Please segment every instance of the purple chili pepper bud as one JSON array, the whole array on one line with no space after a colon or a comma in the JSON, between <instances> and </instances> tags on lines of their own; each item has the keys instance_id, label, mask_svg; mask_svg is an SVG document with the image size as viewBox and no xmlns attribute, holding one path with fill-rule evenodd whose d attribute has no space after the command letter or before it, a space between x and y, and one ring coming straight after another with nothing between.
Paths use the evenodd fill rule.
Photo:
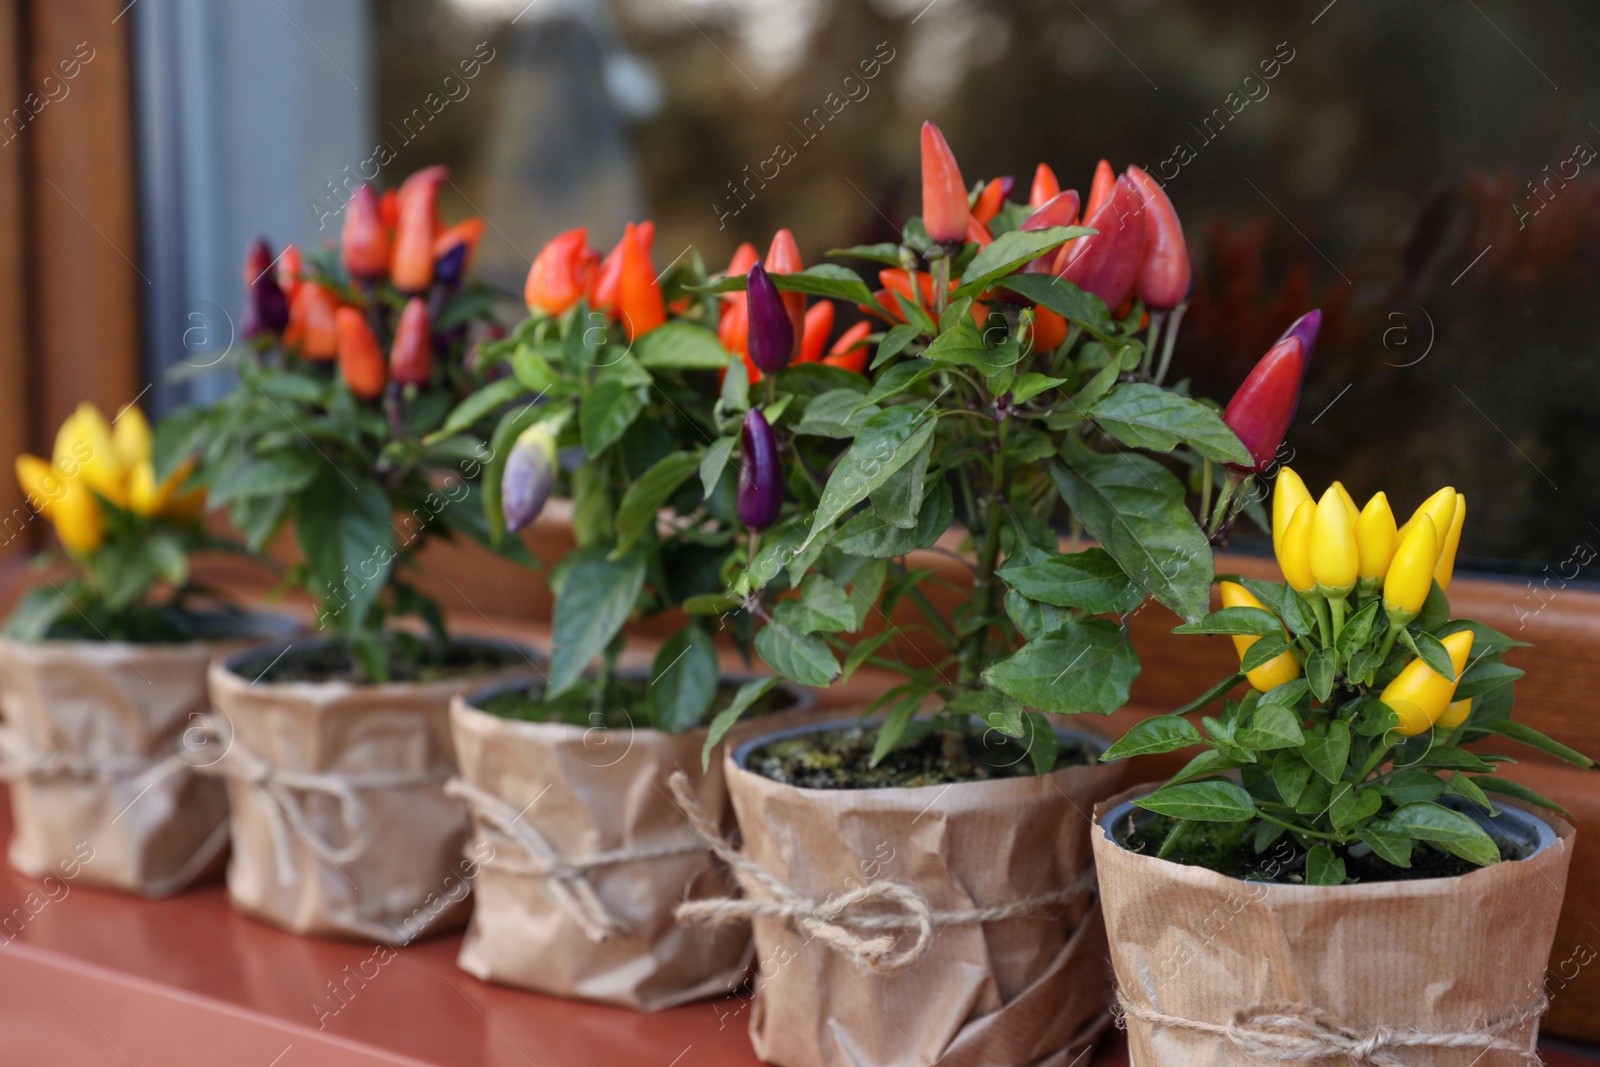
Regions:
<instances>
[{"instance_id":1,"label":"purple chili pepper bud","mask_svg":"<svg viewBox=\"0 0 1600 1067\"><path fill-rule=\"evenodd\" d=\"M538 424L522 432L516 439L508 455L501 482L501 506L508 531L516 532L534 520L542 510L550 494L554 481L557 451L555 439L543 424Z\"/></svg>"},{"instance_id":2,"label":"purple chili pepper bud","mask_svg":"<svg viewBox=\"0 0 1600 1067\"><path fill-rule=\"evenodd\" d=\"M1280 337L1279 342L1291 336L1299 338L1303 344L1305 361L1309 363L1313 354L1322 319L1322 314L1319 308L1308 312L1295 321Z\"/></svg>"},{"instance_id":3,"label":"purple chili pepper bud","mask_svg":"<svg viewBox=\"0 0 1600 1067\"><path fill-rule=\"evenodd\" d=\"M774 374L785 370L790 362L794 347L794 326L777 287L759 261L749 271L747 277L747 304L749 325L748 344L751 359L764 374Z\"/></svg>"},{"instance_id":4,"label":"purple chili pepper bud","mask_svg":"<svg viewBox=\"0 0 1600 1067\"><path fill-rule=\"evenodd\" d=\"M434 269L434 281L440 285L449 286L457 285L462 280L469 247L464 243L459 243L452 246L436 259Z\"/></svg>"},{"instance_id":5,"label":"purple chili pepper bud","mask_svg":"<svg viewBox=\"0 0 1600 1067\"><path fill-rule=\"evenodd\" d=\"M260 277L252 286L251 300L257 321L262 328L273 333L280 333L288 323L290 311L288 300L274 277L269 273Z\"/></svg>"},{"instance_id":6,"label":"purple chili pepper bud","mask_svg":"<svg viewBox=\"0 0 1600 1067\"><path fill-rule=\"evenodd\" d=\"M783 476L779 464L775 437L767 420L760 410L752 409L747 414L741 435L741 464L737 500L738 516L746 526L759 531L772 525L777 520L783 499Z\"/></svg>"}]
</instances>

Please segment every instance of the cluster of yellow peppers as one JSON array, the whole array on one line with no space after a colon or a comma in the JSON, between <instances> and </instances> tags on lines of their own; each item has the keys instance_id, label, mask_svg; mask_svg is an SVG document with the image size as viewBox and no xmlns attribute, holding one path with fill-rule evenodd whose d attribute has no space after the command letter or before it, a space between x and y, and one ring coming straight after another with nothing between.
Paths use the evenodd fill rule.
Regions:
<instances>
[{"instance_id":1,"label":"cluster of yellow peppers","mask_svg":"<svg viewBox=\"0 0 1600 1067\"><path fill-rule=\"evenodd\" d=\"M1271 511L1275 554L1287 583L1297 592L1325 599L1336 619L1342 619L1348 596L1381 594L1392 635L1418 616L1435 580L1443 590L1449 587L1466 513L1466 497L1447 486L1420 504L1404 526L1398 526L1384 492L1377 493L1359 510L1346 489L1337 481L1315 500L1300 477L1286 466L1278 474ZM1472 701L1452 701L1458 683L1435 672L1417 657L1384 689L1379 699L1399 716L1399 732L1410 737L1434 727L1454 729L1467 719ZM1302 662L1290 650L1247 673L1252 686L1263 692L1300 676ZM1464 631L1441 638L1458 680L1470 656L1474 634ZM1224 607L1262 607L1260 601L1239 584L1223 582L1220 595ZM1241 657L1260 637L1236 635L1233 640Z\"/></svg>"},{"instance_id":2,"label":"cluster of yellow peppers","mask_svg":"<svg viewBox=\"0 0 1600 1067\"><path fill-rule=\"evenodd\" d=\"M150 426L139 408L129 406L111 425L92 404L83 403L66 420L58 431L50 461L26 453L16 458L16 474L32 508L51 521L64 548L82 556L96 551L105 541L105 518L100 498L133 513L181 522L192 521L204 510L205 491L178 492L192 465L186 464L158 484L154 476Z\"/></svg>"}]
</instances>

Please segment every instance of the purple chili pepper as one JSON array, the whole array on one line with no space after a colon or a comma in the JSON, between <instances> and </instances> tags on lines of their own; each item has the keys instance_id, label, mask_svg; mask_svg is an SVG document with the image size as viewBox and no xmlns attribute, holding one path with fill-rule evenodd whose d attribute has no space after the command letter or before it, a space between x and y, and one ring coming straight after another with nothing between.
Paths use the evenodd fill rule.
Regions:
<instances>
[{"instance_id":1,"label":"purple chili pepper","mask_svg":"<svg viewBox=\"0 0 1600 1067\"><path fill-rule=\"evenodd\" d=\"M452 246L435 260L434 281L443 286L455 286L462 280L468 249L466 243L459 243Z\"/></svg>"},{"instance_id":2,"label":"purple chili pepper","mask_svg":"<svg viewBox=\"0 0 1600 1067\"><path fill-rule=\"evenodd\" d=\"M542 510L553 487L557 454L555 439L543 424L537 424L518 435L507 457L501 483L501 505L508 531L515 532L532 522Z\"/></svg>"},{"instance_id":3,"label":"purple chili pepper","mask_svg":"<svg viewBox=\"0 0 1600 1067\"><path fill-rule=\"evenodd\" d=\"M794 326L778 289L759 261L749 271L747 277L747 304L749 324L748 345L751 359L764 374L775 374L788 368L794 347Z\"/></svg>"},{"instance_id":4,"label":"purple chili pepper","mask_svg":"<svg viewBox=\"0 0 1600 1067\"><path fill-rule=\"evenodd\" d=\"M1313 309L1299 318L1280 336L1279 341L1291 336L1299 337L1304 348L1304 359L1308 364L1312 356L1322 320L1321 309Z\"/></svg>"},{"instance_id":5,"label":"purple chili pepper","mask_svg":"<svg viewBox=\"0 0 1600 1067\"><path fill-rule=\"evenodd\" d=\"M738 516L746 526L759 531L772 525L777 520L783 499L783 476L779 464L775 437L767 420L760 410L752 409L747 414L741 435L741 464L737 500Z\"/></svg>"}]
</instances>

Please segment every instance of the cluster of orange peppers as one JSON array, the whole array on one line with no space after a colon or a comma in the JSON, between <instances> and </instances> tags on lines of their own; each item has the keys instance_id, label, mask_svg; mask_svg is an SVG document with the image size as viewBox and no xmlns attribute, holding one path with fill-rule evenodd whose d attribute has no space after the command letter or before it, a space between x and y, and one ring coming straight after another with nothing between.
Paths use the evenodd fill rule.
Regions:
<instances>
[{"instance_id":1,"label":"cluster of orange peppers","mask_svg":"<svg viewBox=\"0 0 1600 1067\"><path fill-rule=\"evenodd\" d=\"M594 310L622 323L630 342L664 324L667 310L652 258L655 223L648 221L627 224L621 241L604 258L587 244L587 228L574 228L550 240L537 255L526 279L524 295L530 311L541 311L552 316L562 314L583 299Z\"/></svg>"},{"instance_id":2,"label":"cluster of orange peppers","mask_svg":"<svg viewBox=\"0 0 1600 1067\"><path fill-rule=\"evenodd\" d=\"M366 400L378 397L389 384L425 386L432 376L433 337L428 297L436 288L454 288L466 274L486 224L479 216L446 227L438 215L438 187L448 179L447 167L433 166L414 172L397 188L378 194L368 185L359 186L346 206L340 244L341 260L358 290L366 295L365 307L354 304L333 287L306 274L299 249L290 244L277 259L275 278L270 279L287 299L288 311L282 341L305 359L320 361L337 359L341 376L353 394ZM374 325L379 318L375 288L385 280L408 298L394 330L386 359ZM256 242L246 260L245 283L258 304L272 259L264 242ZM262 316L270 329L271 316Z\"/></svg>"}]
</instances>

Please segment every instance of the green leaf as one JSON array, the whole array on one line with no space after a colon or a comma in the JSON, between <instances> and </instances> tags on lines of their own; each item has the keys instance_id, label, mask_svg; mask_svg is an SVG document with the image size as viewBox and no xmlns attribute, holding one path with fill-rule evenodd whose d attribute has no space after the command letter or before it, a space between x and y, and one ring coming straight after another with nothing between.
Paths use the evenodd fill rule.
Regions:
<instances>
[{"instance_id":1,"label":"green leaf","mask_svg":"<svg viewBox=\"0 0 1600 1067\"><path fill-rule=\"evenodd\" d=\"M699 471L704 496L709 499L713 494L728 462L732 451L738 440L734 435L720 437L706 448L700 460Z\"/></svg>"},{"instance_id":2,"label":"green leaf","mask_svg":"<svg viewBox=\"0 0 1600 1067\"><path fill-rule=\"evenodd\" d=\"M719 742L753 704L779 683L779 678L769 677L748 682L741 686L729 704L714 717L709 727L702 753L702 769L708 768L711 754Z\"/></svg>"},{"instance_id":3,"label":"green leaf","mask_svg":"<svg viewBox=\"0 0 1600 1067\"><path fill-rule=\"evenodd\" d=\"M871 494L872 507L889 525L908 530L917 528L925 491L927 474L935 439L930 435L922 449Z\"/></svg>"},{"instance_id":4,"label":"green leaf","mask_svg":"<svg viewBox=\"0 0 1600 1067\"><path fill-rule=\"evenodd\" d=\"M1027 732L1026 748L1036 774L1043 775L1053 770L1059 755L1059 741L1052 727L1044 716L1036 712L1027 712L1024 716L1024 722Z\"/></svg>"},{"instance_id":5,"label":"green leaf","mask_svg":"<svg viewBox=\"0 0 1600 1067\"><path fill-rule=\"evenodd\" d=\"M1182 715L1205 708L1224 696L1238 685L1245 680L1245 674L1237 673L1224 679L1216 684L1186 705L1174 711L1173 714Z\"/></svg>"},{"instance_id":6,"label":"green leaf","mask_svg":"<svg viewBox=\"0 0 1600 1067\"><path fill-rule=\"evenodd\" d=\"M1079 608L1091 614L1121 614L1131 611L1145 601L1145 591L1130 580L1111 556L1101 548L1090 548L1078 552L1058 555L1028 566L1009 562L997 572L1007 586L1031 600L1064 608Z\"/></svg>"},{"instance_id":7,"label":"green leaf","mask_svg":"<svg viewBox=\"0 0 1600 1067\"><path fill-rule=\"evenodd\" d=\"M918 328L910 323L901 323L889 329L880 343L869 369L874 370L886 363L904 350L919 334Z\"/></svg>"},{"instance_id":8,"label":"green leaf","mask_svg":"<svg viewBox=\"0 0 1600 1067\"><path fill-rule=\"evenodd\" d=\"M702 326L680 320L668 322L642 335L634 342L633 351L640 365L649 369L695 370L700 369L722 369L729 363L729 354L712 331Z\"/></svg>"},{"instance_id":9,"label":"green leaf","mask_svg":"<svg viewBox=\"0 0 1600 1067\"><path fill-rule=\"evenodd\" d=\"M724 376L719 396L718 406L728 411L741 412L748 410L749 373L742 359L731 361Z\"/></svg>"},{"instance_id":10,"label":"green leaf","mask_svg":"<svg viewBox=\"0 0 1600 1067\"><path fill-rule=\"evenodd\" d=\"M632 611L643 589L646 567L645 555L636 552L620 559L612 559L606 545L580 550L571 557L555 602L548 693L554 697L574 686L590 663L612 641Z\"/></svg>"},{"instance_id":11,"label":"green leaf","mask_svg":"<svg viewBox=\"0 0 1600 1067\"><path fill-rule=\"evenodd\" d=\"M694 728L702 722L716 695L720 674L718 658L711 638L697 625L691 625L667 640L658 651L651 672L649 696L655 728L671 733L680 733Z\"/></svg>"},{"instance_id":12,"label":"green leaf","mask_svg":"<svg viewBox=\"0 0 1600 1067\"><path fill-rule=\"evenodd\" d=\"M959 715L979 717L989 727L1007 736L1014 737L1023 737L1027 732L1023 717L1025 709L1020 702L1006 694L990 687L964 690L947 705L950 711Z\"/></svg>"},{"instance_id":13,"label":"green leaf","mask_svg":"<svg viewBox=\"0 0 1600 1067\"><path fill-rule=\"evenodd\" d=\"M1305 675L1313 694L1319 702L1326 702L1331 694L1336 680L1336 672L1334 650L1327 648L1316 648L1305 660L1304 665Z\"/></svg>"},{"instance_id":14,"label":"green leaf","mask_svg":"<svg viewBox=\"0 0 1600 1067\"><path fill-rule=\"evenodd\" d=\"M1483 828L1466 815L1433 803L1413 803L1399 808L1388 818L1388 825L1414 839L1433 843L1464 859L1482 866L1488 866L1500 861L1499 849Z\"/></svg>"},{"instance_id":15,"label":"green leaf","mask_svg":"<svg viewBox=\"0 0 1600 1067\"><path fill-rule=\"evenodd\" d=\"M896 364L883 373L866 396L855 395L855 409L863 409L900 394L934 373L949 369L937 362L926 359L913 359Z\"/></svg>"},{"instance_id":16,"label":"green leaf","mask_svg":"<svg viewBox=\"0 0 1600 1067\"><path fill-rule=\"evenodd\" d=\"M1477 782L1471 777L1461 772L1456 772L1452 776L1447 793L1460 796L1474 803L1491 816L1499 814L1497 810L1485 795Z\"/></svg>"},{"instance_id":17,"label":"green leaf","mask_svg":"<svg viewBox=\"0 0 1600 1067\"><path fill-rule=\"evenodd\" d=\"M1384 794L1397 806L1432 801L1444 793L1446 784L1436 775L1416 768L1406 768L1395 772L1380 787Z\"/></svg>"},{"instance_id":18,"label":"green leaf","mask_svg":"<svg viewBox=\"0 0 1600 1067\"><path fill-rule=\"evenodd\" d=\"M1281 637L1284 631L1283 625L1277 617L1262 608L1242 606L1224 608L1208 613L1198 620L1175 627L1172 633L1187 635L1193 634L1216 635L1276 636Z\"/></svg>"},{"instance_id":19,"label":"green leaf","mask_svg":"<svg viewBox=\"0 0 1600 1067\"><path fill-rule=\"evenodd\" d=\"M850 509L859 503L903 466L918 456L932 436L938 418L905 406L895 406L875 415L864 424L854 443L837 464L824 489L804 544L808 545Z\"/></svg>"},{"instance_id":20,"label":"green leaf","mask_svg":"<svg viewBox=\"0 0 1600 1067\"><path fill-rule=\"evenodd\" d=\"M1108 714L1126 705L1131 684L1140 671L1139 659L1122 629L1102 619L1074 620L1059 630L1024 646L1019 652L984 671L985 681L1037 710L1062 714L1089 712Z\"/></svg>"},{"instance_id":21,"label":"green leaf","mask_svg":"<svg viewBox=\"0 0 1600 1067\"><path fill-rule=\"evenodd\" d=\"M1459 700L1477 697L1521 678L1525 672L1520 669L1504 664L1496 654L1473 659L1463 671L1453 699Z\"/></svg>"},{"instance_id":22,"label":"green leaf","mask_svg":"<svg viewBox=\"0 0 1600 1067\"><path fill-rule=\"evenodd\" d=\"M1406 868L1411 867L1412 840L1404 834L1377 823L1369 823L1355 826L1354 831L1359 839L1371 847L1380 858L1397 867Z\"/></svg>"},{"instance_id":23,"label":"green leaf","mask_svg":"<svg viewBox=\"0 0 1600 1067\"><path fill-rule=\"evenodd\" d=\"M612 558L619 558L626 554L646 531L653 528L657 515L679 488L700 466L700 458L689 452L674 452L660 459L628 486L618 506L615 516L617 543L612 552Z\"/></svg>"},{"instance_id":24,"label":"green leaf","mask_svg":"<svg viewBox=\"0 0 1600 1067\"><path fill-rule=\"evenodd\" d=\"M1336 642L1336 647L1339 659L1349 664L1355 652L1367 643L1379 611L1380 601L1375 599L1352 616L1345 622ZM1364 673L1356 670L1352 663L1351 673L1359 677Z\"/></svg>"},{"instance_id":25,"label":"green leaf","mask_svg":"<svg viewBox=\"0 0 1600 1067\"><path fill-rule=\"evenodd\" d=\"M848 681L858 668L886 642L898 635L895 629L885 629L877 634L860 640L853 644L846 656L844 666L839 679L841 682Z\"/></svg>"},{"instance_id":26,"label":"green leaf","mask_svg":"<svg viewBox=\"0 0 1600 1067\"><path fill-rule=\"evenodd\" d=\"M1219 779L1193 782L1165 787L1148 796L1132 801L1136 806L1173 818L1196 821L1233 823L1249 821L1257 814L1250 794L1233 781Z\"/></svg>"},{"instance_id":27,"label":"green leaf","mask_svg":"<svg viewBox=\"0 0 1600 1067\"><path fill-rule=\"evenodd\" d=\"M1383 802L1381 792L1376 789L1357 790L1353 782L1341 782L1333 787L1333 793L1328 812L1331 823L1337 829L1343 830L1377 813Z\"/></svg>"},{"instance_id":28,"label":"green leaf","mask_svg":"<svg viewBox=\"0 0 1600 1067\"><path fill-rule=\"evenodd\" d=\"M1041 273L1020 273L1009 276L999 283L1004 288L1009 289L1081 326L1098 337L1107 337L1116 332L1116 325L1103 301L1064 279Z\"/></svg>"},{"instance_id":29,"label":"green leaf","mask_svg":"<svg viewBox=\"0 0 1600 1067\"><path fill-rule=\"evenodd\" d=\"M1182 443L1216 462L1249 465L1252 461L1249 453L1215 408L1151 383L1129 382L1119 384L1088 408L1086 414L1126 446L1168 452Z\"/></svg>"},{"instance_id":30,"label":"green leaf","mask_svg":"<svg viewBox=\"0 0 1600 1067\"><path fill-rule=\"evenodd\" d=\"M1434 632L1436 637L1443 638L1462 631L1470 631L1475 635L1471 651L1476 658L1486 655L1499 655L1513 648L1532 647L1529 643L1513 639L1483 624L1473 620L1455 619L1444 624Z\"/></svg>"},{"instance_id":31,"label":"green leaf","mask_svg":"<svg viewBox=\"0 0 1600 1067\"><path fill-rule=\"evenodd\" d=\"M1338 783L1346 767L1349 755L1350 737L1348 725L1339 719L1328 723L1325 733L1308 736L1300 750L1301 755L1321 777L1332 783Z\"/></svg>"},{"instance_id":32,"label":"green leaf","mask_svg":"<svg viewBox=\"0 0 1600 1067\"><path fill-rule=\"evenodd\" d=\"M882 410L875 404L863 404L863 396L857 390L833 388L809 400L801 420L793 432L798 435L808 435L842 439L848 439L856 436L862 424Z\"/></svg>"},{"instance_id":33,"label":"green leaf","mask_svg":"<svg viewBox=\"0 0 1600 1067\"><path fill-rule=\"evenodd\" d=\"M823 639L814 634L803 634L781 623L773 622L764 627L757 633L755 641L756 648L762 659L778 673L804 685L826 687L840 672L839 664Z\"/></svg>"},{"instance_id":34,"label":"green leaf","mask_svg":"<svg viewBox=\"0 0 1600 1067\"><path fill-rule=\"evenodd\" d=\"M1319 844L1309 849L1306 862L1306 883L1315 886L1335 886L1343 884L1346 879L1346 872L1344 860L1335 856L1327 846Z\"/></svg>"},{"instance_id":35,"label":"green leaf","mask_svg":"<svg viewBox=\"0 0 1600 1067\"><path fill-rule=\"evenodd\" d=\"M893 266L900 266L900 248L898 244L885 242L876 244L852 246L847 248L837 248L828 250L826 254L831 257L861 259Z\"/></svg>"},{"instance_id":36,"label":"green leaf","mask_svg":"<svg viewBox=\"0 0 1600 1067\"><path fill-rule=\"evenodd\" d=\"M1079 447L1066 453L1066 465L1052 467L1052 476L1071 510L1090 534L1115 558L1127 575L1186 620L1198 619L1208 607L1213 570L1209 544L1187 509L1185 488L1173 475L1153 460L1134 454L1099 455Z\"/></svg>"},{"instance_id":37,"label":"green leaf","mask_svg":"<svg viewBox=\"0 0 1600 1067\"><path fill-rule=\"evenodd\" d=\"M1241 658L1240 669L1247 672L1252 671L1270 662L1290 649L1290 644L1286 636L1280 635L1265 637L1254 642Z\"/></svg>"},{"instance_id":38,"label":"green leaf","mask_svg":"<svg viewBox=\"0 0 1600 1067\"><path fill-rule=\"evenodd\" d=\"M1300 799L1310 779L1312 768L1294 752L1282 752L1274 758L1271 770L1273 780L1284 803L1293 807Z\"/></svg>"},{"instance_id":39,"label":"green leaf","mask_svg":"<svg viewBox=\"0 0 1600 1067\"><path fill-rule=\"evenodd\" d=\"M296 537L307 567L311 589L325 614L339 619L340 629L346 632L359 628L392 574L395 551L394 547L393 504L381 485L358 475L348 479L329 467L293 500Z\"/></svg>"},{"instance_id":40,"label":"green leaf","mask_svg":"<svg viewBox=\"0 0 1600 1067\"><path fill-rule=\"evenodd\" d=\"M252 497L281 497L299 493L322 473L329 470L329 461L314 449L297 447L274 452L264 456L249 458L227 470L210 489L208 496L210 505L221 506L234 500Z\"/></svg>"},{"instance_id":41,"label":"green leaf","mask_svg":"<svg viewBox=\"0 0 1600 1067\"><path fill-rule=\"evenodd\" d=\"M1145 719L1131 727L1122 738L1110 747L1101 759L1107 761L1133 756L1164 753L1203 742L1203 738L1198 729L1186 719L1176 715L1162 715Z\"/></svg>"},{"instance_id":42,"label":"green leaf","mask_svg":"<svg viewBox=\"0 0 1600 1067\"><path fill-rule=\"evenodd\" d=\"M1211 748L1205 748L1168 781L1168 785L1175 785L1202 778L1214 776L1245 765L1245 761L1235 760L1219 750Z\"/></svg>"},{"instance_id":43,"label":"green leaf","mask_svg":"<svg viewBox=\"0 0 1600 1067\"><path fill-rule=\"evenodd\" d=\"M585 394L580 403L579 418L582 445L591 459L597 457L618 440L643 410L645 405L636 388L629 386L618 380L611 379L598 382Z\"/></svg>"},{"instance_id":44,"label":"green leaf","mask_svg":"<svg viewBox=\"0 0 1600 1067\"><path fill-rule=\"evenodd\" d=\"M1448 651L1438 639L1427 633L1414 634L1408 631L1402 631L1402 638L1432 671L1448 681L1456 681L1455 671Z\"/></svg>"},{"instance_id":45,"label":"green leaf","mask_svg":"<svg viewBox=\"0 0 1600 1067\"><path fill-rule=\"evenodd\" d=\"M899 742L926 696L926 692L919 688L911 688L909 692L898 701L879 726L869 765L875 767Z\"/></svg>"},{"instance_id":46,"label":"green leaf","mask_svg":"<svg viewBox=\"0 0 1600 1067\"><path fill-rule=\"evenodd\" d=\"M1016 403L1022 403L1046 391L1066 383L1071 379L1065 378L1057 378L1033 372L1029 372L1019 376L1012 389L1012 400Z\"/></svg>"},{"instance_id":47,"label":"green leaf","mask_svg":"<svg viewBox=\"0 0 1600 1067\"><path fill-rule=\"evenodd\" d=\"M961 285L951 294L953 299L977 295L1001 278L1014 272L1039 256L1075 238L1094 233L1093 229L1077 226L1059 226L1033 231L1014 230L996 237L993 242L980 250L965 269Z\"/></svg>"},{"instance_id":48,"label":"green leaf","mask_svg":"<svg viewBox=\"0 0 1600 1067\"><path fill-rule=\"evenodd\" d=\"M902 529L890 524L873 509L867 509L854 516L841 527L833 543L836 548L852 555L884 559L902 556L914 550L929 547L948 529L953 517L953 491L942 478L924 497L915 529Z\"/></svg>"},{"instance_id":49,"label":"green leaf","mask_svg":"<svg viewBox=\"0 0 1600 1067\"><path fill-rule=\"evenodd\" d=\"M468 430L481 420L505 405L524 395L526 391L522 383L513 378L502 378L470 394L453 409L438 430L432 433L425 439L425 443L432 444Z\"/></svg>"},{"instance_id":50,"label":"green leaf","mask_svg":"<svg viewBox=\"0 0 1600 1067\"><path fill-rule=\"evenodd\" d=\"M1254 751L1266 751L1298 747L1304 742L1304 735L1298 718L1289 708L1271 704L1259 704L1253 714L1248 727L1236 734L1236 740L1244 748Z\"/></svg>"},{"instance_id":51,"label":"green leaf","mask_svg":"<svg viewBox=\"0 0 1600 1067\"><path fill-rule=\"evenodd\" d=\"M516 349L511 358L512 380L524 390L537 395L543 395L560 387L559 392L569 394L577 385L570 379L565 381L546 354L527 344Z\"/></svg>"},{"instance_id":52,"label":"green leaf","mask_svg":"<svg viewBox=\"0 0 1600 1067\"><path fill-rule=\"evenodd\" d=\"M1493 776L1486 776L1477 779L1477 783L1484 791L1503 795L1554 811L1570 819L1573 817L1571 812L1528 787L1505 779Z\"/></svg>"},{"instance_id":53,"label":"green leaf","mask_svg":"<svg viewBox=\"0 0 1600 1067\"><path fill-rule=\"evenodd\" d=\"M1020 347L1012 339L992 349L985 344L984 335L970 320L964 320L941 333L928 345L923 354L924 358L948 364L973 367L986 376L998 373L1016 364L1021 357Z\"/></svg>"},{"instance_id":54,"label":"green leaf","mask_svg":"<svg viewBox=\"0 0 1600 1067\"><path fill-rule=\"evenodd\" d=\"M797 600L784 600L775 607L772 615L775 620L803 634L820 632L855 631L857 624L856 612L850 596L839 584L822 574L812 574L806 577L801 587L801 597Z\"/></svg>"},{"instance_id":55,"label":"green leaf","mask_svg":"<svg viewBox=\"0 0 1600 1067\"><path fill-rule=\"evenodd\" d=\"M1484 728L1501 735L1528 745L1583 768L1593 768L1594 760L1548 737L1542 733L1524 724L1506 720L1484 723Z\"/></svg>"}]
</instances>

